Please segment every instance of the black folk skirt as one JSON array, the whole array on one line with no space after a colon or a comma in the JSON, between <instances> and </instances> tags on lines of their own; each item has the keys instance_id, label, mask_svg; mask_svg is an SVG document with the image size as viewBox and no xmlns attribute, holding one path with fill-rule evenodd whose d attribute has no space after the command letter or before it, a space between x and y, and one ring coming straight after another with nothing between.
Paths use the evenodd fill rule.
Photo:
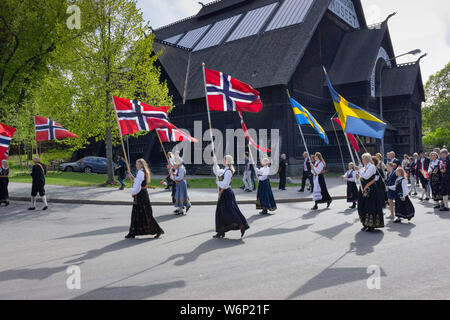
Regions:
<instances>
[{"instance_id":1,"label":"black folk skirt","mask_svg":"<svg viewBox=\"0 0 450 320\"><path fill-rule=\"evenodd\" d=\"M233 230L245 230L250 228L245 218L241 212L236 202L235 196L231 188L223 190L218 201L216 209L215 220L216 228L216 232L220 233L224 233Z\"/></svg>"},{"instance_id":2,"label":"black folk skirt","mask_svg":"<svg viewBox=\"0 0 450 320\"><path fill-rule=\"evenodd\" d=\"M395 213L396 217L410 220L414 217L415 213L415 210L413 205L408 196L406 196L405 201L402 201L400 197L397 194L395 202Z\"/></svg>"},{"instance_id":3,"label":"black folk skirt","mask_svg":"<svg viewBox=\"0 0 450 320\"><path fill-rule=\"evenodd\" d=\"M437 172L439 173L435 173L431 174L430 180L431 182L431 189L434 202L435 201L440 201L443 199L441 190L442 182L442 176L441 172Z\"/></svg>"},{"instance_id":4,"label":"black folk skirt","mask_svg":"<svg viewBox=\"0 0 450 320\"><path fill-rule=\"evenodd\" d=\"M360 221L364 227L371 228L384 228L384 216L382 211L379 207L380 202L378 198L378 193L376 183L375 183L369 187L368 190L367 196L363 196L362 189L359 190L358 201L358 212ZM363 187L371 181L361 180Z\"/></svg>"},{"instance_id":5,"label":"black folk skirt","mask_svg":"<svg viewBox=\"0 0 450 320\"><path fill-rule=\"evenodd\" d=\"M356 203L358 200L358 191L357 186L355 182L348 181L347 184L347 202L352 203Z\"/></svg>"},{"instance_id":6,"label":"black folk skirt","mask_svg":"<svg viewBox=\"0 0 450 320\"><path fill-rule=\"evenodd\" d=\"M277 208L275 200L272 191L269 179L267 179L263 181L259 181L257 195L256 209L261 210L261 209L265 209L269 211L275 211Z\"/></svg>"},{"instance_id":7,"label":"black folk skirt","mask_svg":"<svg viewBox=\"0 0 450 320\"><path fill-rule=\"evenodd\" d=\"M153 217L152 207L150 201L149 195L147 189L144 189L139 192L135 198L133 205L129 233L134 236L149 235L163 234L164 232Z\"/></svg>"},{"instance_id":8,"label":"black folk skirt","mask_svg":"<svg viewBox=\"0 0 450 320\"><path fill-rule=\"evenodd\" d=\"M0 202L5 202L9 199L8 186L9 182L9 178L0 178Z\"/></svg>"}]
</instances>

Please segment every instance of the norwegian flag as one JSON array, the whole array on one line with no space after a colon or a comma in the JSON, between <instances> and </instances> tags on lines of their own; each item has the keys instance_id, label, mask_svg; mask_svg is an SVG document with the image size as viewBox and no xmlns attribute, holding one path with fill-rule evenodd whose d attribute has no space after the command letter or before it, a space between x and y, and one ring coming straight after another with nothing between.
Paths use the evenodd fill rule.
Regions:
<instances>
[{"instance_id":1,"label":"norwegian flag","mask_svg":"<svg viewBox=\"0 0 450 320\"><path fill-rule=\"evenodd\" d=\"M113 97L114 104L119 122L122 135L132 134L141 131L151 131L157 128L164 127L174 128L174 126L169 122L168 114L169 106L156 107L150 106L136 100L130 100L117 97Z\"/></svg>"},{"instance_id":2,"label":"norwegian flag","mask_svg":"<svg viewBox=\"0 0 450 320\"><path fill-rule=\"evenodd\" d=\"M35 116L35 127L36 141L40 142L41 141L48 141L57 139L68 138L78 138L78 136L72 133L63 127L59 124L45 117Z\"/></svg>"},{"instance_id":3,"label":"norwegian flag","mask_svg":"<svg viewBox=\"0 0 450 320\"><path fill-rule=\"evenodd\" d=\"M249 142L251 144L256 148L264 153L272 152L271 151L271 150L260 146L252 139L244 122L242 113L240 111L239 113L241 120L241 126L243 130L244 134Z\"/></svg>"},{"instance_id":4,"label":"norwegian flag","mask_svg":"<svg viewBox=\"0 0 450 320\"><path fill-rule=\"evenodd\" d=\"M358 152L360 151L359 145L355 138L355 136L353 134L347 133L347 135L352 146L355 151ZM342 125L339 119L337 118L333 118L332 120L336 122L342 129Z\"/></svg>"},{"instance_id":5,"label":"norwegian flag","mask_svg":"<svg viewBox=\"0 0 450 320\"><path fill-rule=\"evenodd\" d=\"M5 125L4 124L0 124L0 160L2 160L7 159L9 154L8 151L12 137L13 137L16 131L16 129Z\"/></svg>"},{"instance_id":6,"label":"norwegian flag","mask_svg":"<svg viewBox=\"0 0 450 320\"><path fill-rule=\"evenodd\" d=\"M221 72L204 68L205 82L209 109L213 111L228 111L251 112L259 112L262 108L262 103L260 99L260 93L247 84L235 79L228 75Z\"/></svg>"},{"instance_id":7,"label":"norwegian flag","mask_svg":"<svg viewBox=\"0 0 450 320\"><path fill-rule=\"evenodd\" d=\"M177 128L176 129L170 128L157 128L156 131L157 133L160 137L162 142L172 142L187 141L196 143L200 141L191 136L187 134L181 130Z\"/></svg>"}]
</instances>

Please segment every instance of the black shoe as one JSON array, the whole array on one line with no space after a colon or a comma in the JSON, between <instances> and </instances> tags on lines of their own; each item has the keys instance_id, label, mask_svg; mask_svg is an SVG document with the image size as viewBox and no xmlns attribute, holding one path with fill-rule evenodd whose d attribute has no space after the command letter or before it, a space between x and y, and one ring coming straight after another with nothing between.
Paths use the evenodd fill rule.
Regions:
<instances>
[{"instance_id":1,"label":"black shoe","mask_svg":"<svg viewBox=\"0 0 450 320\"><path fill-rule=\"evenodd\" d=\"M318 208L317 204L310 210L318 210Z\"/></svg>"},{"instance_id":2,"label":"black shoe","mask_svg":"<svg viewBox=\"0 0 450 320\"><path fill-rule=\"evenodd\" d=\"M397 219L392 223L401 223L402 220L398 218L399 219Z\"/></svg>"},{"instance_id":3,"label":"black shoe","mask_svg":"<svg viewBox=\"0 0 450 320\"><path fill-rule=\"evenodd\" d=\"M264 210L259 213L259 214L263 215L267 215L269 213L265 210Z\"/></svg>"},{"instance_id":4,"label":"black shoe","mask_svg":"<svg viewBox=\"0 0 450 320\"><path fill-rule=\"evenodd\" d=\"M159 237L163 234L161 233L157 233L155 237L153 238L156 239L161 238Z\"/></svg>"},{"instance_id":5,"label":"black shoe","mask_svg":"<svg viewBox=\"0 0 450 320\"><path fill-rule=\"evenodd\" d=\"M360 230L363 231L365 231L369 228L365 227L364 227Z\"/></svg>"},{"instance_id":6,"label":"black shoe","mask_svg":"<svg viewBox=\"0 0 450 320\"><path fill-rule=\"evenodd\" d=\"M131 234L128 234L124 237L127 239L131 239L129 238L134 239L135 237L135 236Z\"/></svg>"},{"instance_id":7,"label":"black shoe","mask_svg":"<svg viewBox=\"0 0 450 320\"><path fill-rule=\"evenodd\" d=\"M35 207L31 207L29 208L27 209L29 210L35 210Z\"/></svg>"},{"instance_id":8,"label":"black shoe","mask_svg":"<svg viewBox=\"0 0 450 320\"><path fill-rule=\"evenodd\" d=\"M332 203L332 200L331 200L327 202L327 208L329 208L331 203Z\"/></svg>"},{"instance_id":9,"label":"black shoe","mask_svg":"<svg viewBox=\"0 0 450 320\"><path fill-rule=\"evenodd\" d=\"M447 212L450 211L450 209L445 207L443 209L442 207L439 211L443 212Z\"/></svg>"},{"instance_id":10,"label":"black shoe","mask_svg":"<svg viewBox=\"0 0 450 320\"><path fill-rule=\"evenodd\" d=\"M7 201L5 203L5 207L7 207L10 203L11 202Z\"/></svg>"},{"instance_id":11,"label":"black shoe","mask_svg":"<svg viewBox=\"0 0 450 320\"><path fill-rule=\"evenodd\" d=\"M241 239L244 235L245 233L245 229L243 226L241 229Z\"/></svg>"},{"instance_id":12,"label":"black shoe","mask_svg":"<svg viewBox=\"0 0 450 320\"><path fill-rule=\"evenodd\" d=\"M370 227L366 229L366 232L371 232L375 230L374 228Z\"/></svg>"},{"instance_id":13,"label":"black shoe","mask_svg":"<svg viewBox=\"0 0 450 320\"><path fill-rule=\"evenodd\" d=\"M42 210L44 211L48 209L48 206L45 206L45 208L44 206Z\"/></svg>"},{"instance_id":14,"label":"black shoe","mask_svg":"<svg viewBox=\"0 0 450 320\"><path fill-rule=\"evenodd\" d=\"M304 192L304 189L300 189L300 190L297 191L299 192Z\"/></svg>"},{"instance_id":15,"label":"black shoe","mask_svg":"<svg viewBox=\"0 0 450 320\"><path fill-rule=\"evenodd\" d=\"M223 233L217 233L217 234L212 237L215 238L224 238L225 236L225 234Z\"/></svg>"},{"instance_id":16,"label":"black shoe","mask_svg":"<svg viewBox=\"0 0 450 320\"><path fill-rule=\"evenodd\" d=\"M441 207L441 205L437 205L432 208L434 209L440 209Z\"/></svg>"},{"instance_id":17,"label":"black shoe","mask_svg":"<svg viewBox=\"0 0 450 320\"><path fill-rule=\"evenodd\" d=\"M411 195L416 196L417 196L417 193L414 193Z\"/></svg>"},{"instance_id":18,"label":"black shoe","mask_svg":"<svg viewBox=\"0 0 450 320\"><path fill-rule=\"evenodd\" d=\"M427 197L427 198L424 199L427 201L429 201L431 199Z\"/></svg>"},{"instance_id":19,"label":"black shoe","mask_svg":"<svg viewBox=\"0 0 450 320\"><path fill-rule=\"evenodd\" d=\"M355 209L356 208L356 204L355 204L350 207L348 208L352 209Z\"/></svg>"},{"instance_id":20,"label":"black shoe","mask_svg":"<svg viewBox=\"0 0 450 320\"><path fill-rule=\"evenodd\" d=\"M241 190L245 189L245 186L241 186L240 189L243 189Z\"/></svg>"},{"instance_id":21,"label":"black shoe","mask_svg":"<svg viewBox=\"0 0 450 320\"><path fill-rule=\"evenodd\" d=\"M186 212L184 213L188 214L187 213L191 207L191 206L187 207L186 208Z\"/></svg>"}]
</instances>

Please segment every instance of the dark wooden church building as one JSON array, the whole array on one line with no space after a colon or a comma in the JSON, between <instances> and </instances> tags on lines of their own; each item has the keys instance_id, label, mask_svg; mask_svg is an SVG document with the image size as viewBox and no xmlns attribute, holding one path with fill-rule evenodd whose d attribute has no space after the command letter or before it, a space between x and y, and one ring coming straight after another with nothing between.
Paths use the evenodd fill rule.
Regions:
<instances>
[{"instance_id":1,"label":"dark wooden church building","mask_svg":"<svg viewBox=\"0 0 450 320\"><path fill-rule=\"evenodd\" d=\"M264 105L263 110L256 114L246 113L245 117L248 128L280 129L280 153L285 153L292 165L298 164L304 149L285 89L313 114L326 131L330 141L329 146L311 129L304 126L309 151L321 151L328 163L341 164L341 159L336 136L330 119L335 111L325 80L322 65L327 69L335 89L347 99L377 116L380 116L380 73L381 79L383 106L383 120L388 123L384 142L386 152L392 150L399 154L411 154L421 149L422 131L421 103L425 100L419 61L406 64L397 64L387 21L374 26L367 26L360 0L220 0L204 5L196 15L155 30L154 52L163 52L159 58L163 80L167 82L176 107L170 115L171 121L179 127L187 129L193 134L194 121L203 121L204 131L208 128L201 62L205 62L208 68L221 71L249 84L259 91ZM153 163L157 161L156 157L163 159L158 142L152 135L129 141L132 160L143 155ZM241 128L238 114L231 112L212 112L213 127L223 131L228 128ZM380 140L361 137L369 152L379 152ZM347 162L349 154L344 144L343 152ZM341 145L345 141L339 129L338 135Z\"/></svg>"}]
</instances>

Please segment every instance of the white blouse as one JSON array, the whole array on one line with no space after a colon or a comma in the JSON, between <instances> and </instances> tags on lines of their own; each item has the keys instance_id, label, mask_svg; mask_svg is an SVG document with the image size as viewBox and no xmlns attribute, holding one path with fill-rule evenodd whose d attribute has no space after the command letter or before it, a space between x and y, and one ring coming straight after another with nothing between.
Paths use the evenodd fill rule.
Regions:
<instances>
[{"instance_id":1,"label":"white blouse","mask_svg":"<svg viewBox=\"0 0 450 320\"><path fill-rule=\"evenodd\" d=\"M314 167L311 171L314 175L318 175L323 171L324 167L324 166L323 162L319 160L320 161L315 162Z\"/></svg>"},{"instance_id":2,"label":"white blouse","mask_svg":"<svg viewBox=\"0 0 450 320\"><path fill-rule=\"evenodd\" d=\"M431 174L435 167L440 165L440 160L438 159L431 161L429 165L428 172L430 174Z\"/></svg>"},{"instance_id":3,"label":"white blouse","mask_svg":"<svg viewBox=\"0 0 450 320\"><path fill-rule=\"evenodd\" d=\"M396 189L396 185L399 180L399 179L403 179L402 182L402 190L403 198L405 198L409 193L409 189L407 183L407 182L404 178L400 177L396 179L396 184L392 186L389 186L389 189L395 191Z\"/></svg>"},{"instance_id":4,"label":"white blouse","mask_svg":"<svg viewBox=\"0 0 450 320\"><path fill-rule=\"evenodd\" d=\"M356 180L356 174L354 170L349 170L349 172L348 170L344 176L344 178L347 178L349 182L355 182ZM352 173L352 177L349 178L350 174L351 173Z\"/></svg>"},{"instance_id":5,"label":"white blouse","mask_svg":"<svg viewBox=\"0 0 450 320\"><path fill-rule=\"evenodd\" d=\"M267 179L270 173L270 167L267 165L262 168L255 168L255 172L258 176L258 180L261 181L263 181Z\"/></svg>"},{"instance_id":6,"label":"white blouse","mask_svg":"<svg viewBox=\"0 0 450 320\"><path fill-rule=\"evenodd\" d=\"M213 172L214 170L215 175L219 177L224 176L222 181L218 181L217 183L218 187L222 189L226 189L230 188L230 186L232 179L233 174L231 170L227 165L224 169L220 169L220 168L216 163L213 167Z\"/></svg>"},{"instance_id":7,"label":"white blouse","mask_svg":"<svg viewBox=\"0 0 450 320\"><path fill-rule=\"evenodd\" d=\"M179 181L177 182L184 180L186 175L185 167L182 164L176 171L175 181Z\"/></svg>"},{"instance_id":8,"label":"white blouse","mask_svg":"<svg viewBox=\"0 0 450 320\"><path fill-rule=\"evenodd\" d=\"M368 163L367 165L359 170L359 176L364 179L367 180L377 173L377 169L376 168L372 163Z\"/></svg>"},{"instance_id":9,"label":"white blouse","mask_svg":"<svg viewBox=\"0 0 450 320\"><path fill-rule=\"evenodd\" d=\"M135 178L132 190L132 194L133 196L136 195L141 191L142 187L142 183L145 179L145 175L143 169L140 169L137 174L136 178Z\"/></svg>"}]
</instances>

